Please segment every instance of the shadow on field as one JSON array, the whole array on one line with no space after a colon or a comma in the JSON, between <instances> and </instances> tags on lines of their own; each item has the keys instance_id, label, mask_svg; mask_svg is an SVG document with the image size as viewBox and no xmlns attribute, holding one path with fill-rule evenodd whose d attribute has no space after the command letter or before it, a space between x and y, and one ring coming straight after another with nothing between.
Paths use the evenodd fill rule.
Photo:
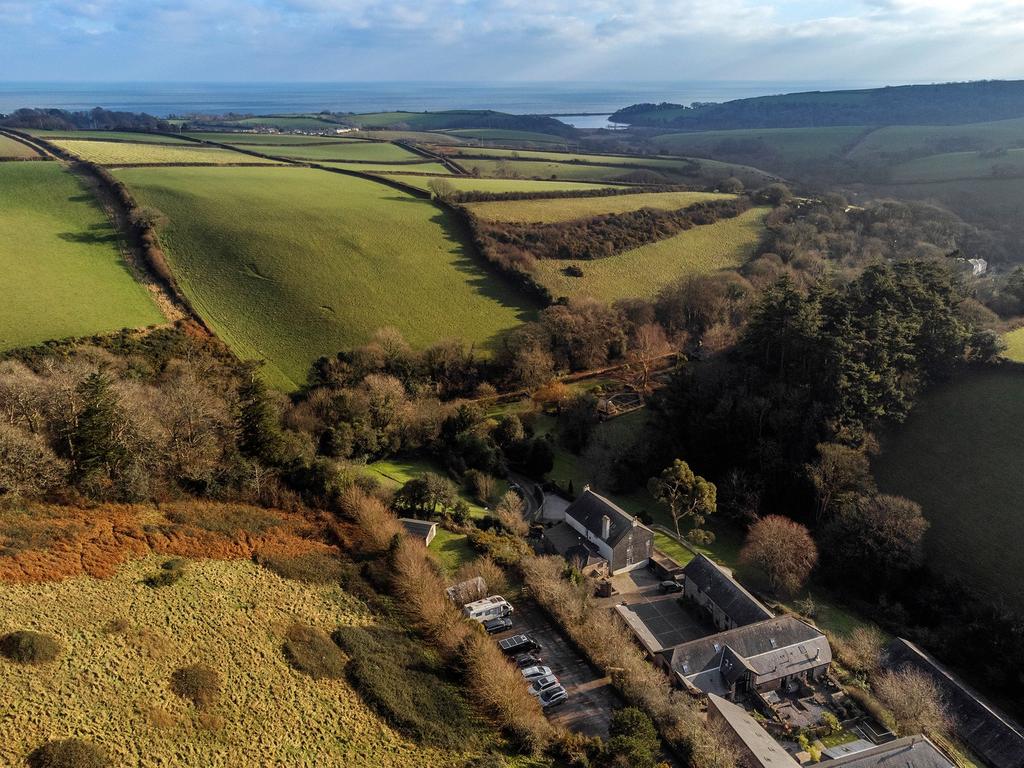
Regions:
<instances>
[{"instance_id":1,"label":"shadow on field","mask_svg":"<svg viewBox=\"0 0 1024 768\"><path fill-rule=\"evenodd\" d=\"M68 242L88 244L116 243L118 239L117 233L113 231L108 223L97 223L89 226L88 230L81 232L66 232L57 234L59 238Z\"/></svg>"}]
</instances>

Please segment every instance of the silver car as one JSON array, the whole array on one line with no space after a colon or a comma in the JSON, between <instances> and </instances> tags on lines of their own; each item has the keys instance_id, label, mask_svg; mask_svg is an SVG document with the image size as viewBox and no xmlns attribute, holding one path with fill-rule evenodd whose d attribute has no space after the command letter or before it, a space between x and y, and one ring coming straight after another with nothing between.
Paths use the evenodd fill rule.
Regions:
<instances>
[{"instance_id":1,"label":"silver car","mask_svg":"<svg viewBox=\"0 0 1024 768\"><path fill-rule=\"evenodd\" d=\"M557 685L544 691L538 697L539 702L543 710L557 706L566 702L568 697L566 690L561 685Z\"/></svg>"},{"instance_id":2,"label":"silver car","mask_svg":"<svg viewBox=\"0 0 1024 768\"><path fill-rule=\"evenodd\" d=\"M559 687L558 679L553 675L549 674L538 678L533 681L529 688L529 692L535 696L539 696L545 691L552 688Z\"/></svg>"},{"instance_id":3,"label":"silver car","mask_svg":"<svg viewBox=\"0 0 1024 768\"><path fill-rule=\"evenodd\" d=\"M552 675L552 670L546 666L531 666L521 670L524 679L531 682L542 677Z\"/></svg>"}]
</instances>

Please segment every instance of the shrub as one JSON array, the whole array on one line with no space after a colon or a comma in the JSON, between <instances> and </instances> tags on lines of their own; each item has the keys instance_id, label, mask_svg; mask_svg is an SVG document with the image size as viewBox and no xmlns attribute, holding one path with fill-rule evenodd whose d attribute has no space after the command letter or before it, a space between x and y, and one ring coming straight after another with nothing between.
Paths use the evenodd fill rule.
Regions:
<instances>
[{"instance_id":1,"label":"shrub","mask_svg":"<svg viewBox=\"0 0 1024 768\"><path fill-rule=\"evenodd\" d=\"M952 719L940 690L930 676L912 668L904 668L897 671L886 671L875 680L874 687L878 696L893 714L901 732L905 735L920 733L931 736L943 737L947 735L952 725Z\"/></svg>"},{"instance_id":2,"label":"shrub","mask_svg":"<svg viewBox=\"0 0 1024 768\"><path fill-rule=\"evenodd\" d=\"M97 745L78 739L67 739L49 742L34 750L28 757L28 765L32 768L106 768L112 764L105 751Z\"/></svg>"},{"instance_id":3,"label":"shrub","mask_svg":"<svg viewBox=\"0 0 1024 768\"><path fill-rule=\"evenodd\" d=\"M185 572L186 561L179 558L174 558L163 563L159 572L146 578L144 583L151 588L156 588L173 585L182 578Z\"/></svg>"},{"instance_id":4,"label":"shrub","mask_svg":"<svg viewBox=\"0 0 1024 768\"><path fill-rule=\"evenodd\" d=\"M58 640L50 635L26 630L19 630L0 637L0 654L13 661L26 664L42 664L54 661L60 653L61 646Z\"/></svg>"},{"instance_id":5,"label":"shrub","mask_svg":"<svg viewBox=\"0 0 1024 768\"><path fill-rule=\"evenodd\" d=\"M258 554L254 559L257 564L284 578L307 583L340 583L349 576L350 568L342 559L332 553L320 550L316 550L299 555Z\"/></svg>"},{"instance_id":6,"label":"shrub","mask_svg":"<svg viewBox=\"0 0 1024 768\"><path fill-rule=\"evenodd\" d=\"M174 693L183 698L192 702L197 708L202 709L211 705L219 698L221 687L220 675L217 671L203 664L197 664L191 666L178 669L171 675L171 688Z\"/></svg>"},{"instance_id":7,"label":"shrub","mask_svg":"<svg viewBox=\"0 0 1024 768\"><path fill-rule=\"evenodd\" d=\"M609 738L605 745L606 758L609 766L621 766L625 768L654 768L661 746L659 738L651 718L644 712L634 707L627 707L617 711L612 715L609 731Z\"/></svg>"},{"instance_id":8,"label":"shrub","mask_svg":"<svg viewBox=\"0 0 1024 768\"><path fill-rule=\"evenodd\" d=\"M486 585L486 594L480 597L484 597L490 594L505 594L509 588L507 579L504 571L489 555L483 555L470 562L462 564L456 572L454 580L457 583L481 577Z\"/></svg>"},{"instance_id":9,"label":"shrub","mask_svg":"<svg viewBox=\"0 0 1024 768\"><path fill-rule=\"evenodd\" d=\"M324 631L302 624L294 624L289 630L283 647L284 653L291 666L315 679L332 678L341 678L344 674L347 660L345 655L331 638Z\"/></svg>"}]
</instances>

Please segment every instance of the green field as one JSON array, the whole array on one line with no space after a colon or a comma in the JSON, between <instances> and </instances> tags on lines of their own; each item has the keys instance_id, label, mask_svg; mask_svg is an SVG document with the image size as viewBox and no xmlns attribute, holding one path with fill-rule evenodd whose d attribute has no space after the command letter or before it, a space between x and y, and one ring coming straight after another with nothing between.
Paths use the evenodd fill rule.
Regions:
<instances>
[{"instance_id":1,"label":"green field","mask_svg":"<svg viewBox=\"0 0 1024 768\"><path fill-rule=\"evenodd\" d=\"M904 495L920 503L931 525L925 539L927 558L933 568L963 578L992 597L997 597L1019 611L1024 609L1024 594L1019 587L1024 580L1024 550L1018 545L1024 532L1024 484L1024 448L1020 429L1024 419L1024 372L1011 369L966 372L926 395L901 427L894 428L882 439L883 451L875 466L879 486L884 492Z\"/></svg>"},{"instance_id":2,"label":"green field","mask_svg":"<svg viewBox=\"0 0 1024 768\"><path fill-rule=\"evenodd\" d=\"M381 163L414 162L423 161L423 157L394 144L381 142L357 141L355 142L337 143L320 146L292 147L283 148L279 147L255 145L247 148L268 154L302 160L331 160L347 162L366 162Z\"/></svg>"},{"instance_id":3,"label":"green field","mask_svg":"<svg viewBox=\"0 0 1024 768\"><path fill-rule=\"evenodd\" d=\"M889 158L914 153L925 153L937 154L967 150L986 150L1024 146L1024 118L970 124L945 126L890 126L881 128L870 133L851 151L850 156L855 159Z\"/></svg>"},{"instance_id":4,"label":"green field","mask_svg":"<svg viewBox=\"0 0 1024 768\"><path fill-rule=\"evenodd\" d=\"M553 179L583 181L596 181L613 182L630 173L632 169L618 167L607 165L588 165L552 162L508 160L495 160L464 158L457 158L460 165L472 172L477 172L481 175L488 176L534 179Z\"/></svg>"},{"instance_id":5,"label":"green field","mask_svg":"<svg viewBox=\"0 0 1024 768\"><path fill-rule=\"evenodd\" d=\"M423 174L448 175L452 173L442 164L428 161L413 163L383 164L319 161L311 161L329 167L362 172L386 175L397 174ZM418 177L428 179L421 184L425 190L430 177ZM405 181L404 175L401 180ZM418 181L416 186L421 185Z\"/></svg>"},{"instance_id":6,"label":"green field","mask_svg":"<svg viewBox=\"0 0 1024 768\"><path fill-rule=\"evenodd\" d=\"M226 149L189 143L179 145L97 141L89 140L61 140L52 140L53 144L83 159L102 165L190 164L226 165L244 163L268 164L274 162Z\"/></svg>"},{"instance_id":7,"label":"green field","mask_svg":"<svg viewBox=\"0 0 1024 768\"><path fill-rule=\"evenodd\" d=\"M418 458L390 458L380 460L366 465L365 472L386 487L392 490L396 490L410 480L417 478L428 472L445 476L445 471L438 465L426 459ZM475 518L482 518L489 514L487 510L460 488L459 495L470 507L471 516ZM496 484L496 496L500 497L507 489L507 483L499 479Z\"/></svg>"},{"instance_id":8,"label":"green field","mask_svg":"<svg viewBox=\"0 0 1024 768\"><path fill-rule=\"evenodd\" d=\"M534 308L476 261L454 234L452 221L432 203L405 195L390 187L354 177L301 168L150 168L116 172L145 205L156 207L171 219L161 238L184 292L221 337L243 358L267 360L266 373L275 385L290 390L305 381L310 364L320 356L363 343L381 326L396 326L417 348L445 338L462 338L485 347L506 330L532 316Z\"/></svg>"},{"instance_id":9,"label":"green field","mask_svg":"<svg viewBox=\"0 0 1024 768\"><path fill-rule=\"evenodd\" d=\"M678 210L704 201L730 199L732 195L715 193L684 191L682 192L644 193L602 197L523 200L475 203L468 206L475 216L490 221L533 223L552 223L600 215L634 211L645 207L663 210Z\"/></svg>"},{"instance_id":10,"label":"green field","mask_svg":"<svg viewBox=\"0 0 1024 768\"><path fill-rule=\"evenodd\" d=\"M680 158L649 155L612 155L588 153L575 153L540 150L524 150L466 147L457 147L444 150L458 157L467 156L466 163L472 162L472 155L483 155L487 157L522 161L555 162L609 165L640 165L653 168L661 167L677 168L685 163Z\"/></svg>"},{"instance_id":11,"label":"green field","mask_svg":"<svg viewBox=\"0 0 1024 768\"><path fill-rule=\"evenodd\" d=\"M0 304L0 350L29 345L52 339L114 331L124 327L139 327L162 322L163 318L143 287L135 281L121 260L115 232L87 189L55 162L0 162L0 259L4 297Z\"/></svg>"},{"instance_id":12,"label":"green field","mask_svg":"<svg viewBox=\"0 0 1024 768\"><path fill-rule=\"evenodd\" d=\"M448 576L454 574L460 566L475 559L476 553L470 544L466 534L457 534L439 527L435 537L428 547L437 557Z\"/></svg>"},{"instance_id":13,"label":"green field","mask_svg":"<svg viewBox=\"0 0 1024 768\"><path fill-rule=\"evenodd\" d=\"M278 115L274 116L260 116L230 121L229 124L249 126L263 126L285 130L314 130L335 129L340 126L337 121L320 119L316 117L292 115Z\"/></svg>"},{"instance_id":14,"label":"green field","mask_svg":"<svg viewBox=\"0 0 1024 768\"><path fill-rule=\"evenodd\" d=\"M423 143L431 143L447 145L458 145L464 141L458 137L443 133L422 131L390 130L366 130L360 129L356 135L361 138L376 139L389 141L400 140Z\"/></svg>"},{"instance_id":15,"label":"green field","mask_svg":"<svg viewBox=\"0 0 1024 768\"><path fill-rule=\"evenodd\" d=\"M698 226L669 238L605 258L570 262L561 260L538 260L535 276L556 297L591 297L607 301L628 298L652 298L667 284L691 274L704 274L731 267L737 267L750 257L763 234L763 222L769 208L754 208L734 218L721 220L711 225ZM581 266L584 277L569 277L562 271L569 263Z\"/></svg>"},{"instance_id":16,"label":"green field","mask_svg":"<svg viewBox=\"0 0 1024 768\"><path fill-rule=\"evenodd\" d=\"M360 141L358 139L332 135L328 136L303 135L299 134L281 134L242 132L190 132L184 135L201 140L236 145L244 145L255 144L269 146L342 144Z\"/></svg>"},{"instance_id":17,"label":"green field","mask_svg":"<svg viewBox=\"0 0 1024 768\"><path fill-rule=\"evenodd\" d=\"M184 140L171 136L147 132L97 131L84 130L74 131L34 129L26 129L25 132L43 139L90 139L114 141L124 141L145 143L174 144L182 144Z\"/></svg>"},{"instance_id":18,"label":"green field","mask_svg":"<svg viewBox=\"0 0 1024 768\"><path fill-rule=\"evenodd\" d=\"M497 179L454 176L445 180L457 191L474 191L492 193L519 192L555 192L585 190L592 190L596 188L606 188L614 186L609 184L577 182L515 179ZM400 179L405 183L427 190L432 177L426 176L404 176ZM418 170L424 166L414 166Z\"/></svg>"},{"instance_id":19,"label":"green field","mask_svg":"<svg viewBox=\"0 0 1024 768\"><path fill-rule=\"evenodd\" d=\"M1024 363L1024 326L1004 334L1003 339L1007 346L1004 355L1006 358L1015 362Z\"/></svg>"},{"instance_id":20,"label":"green field","mask_svg":"<svg viewBox=\"0 0 1024 768\"><path fill-rule=\"evenodd\" d=\"M40 154L27 145L6 136L0 135L0 158L8 158L23 159L39 157Z\"/></svg>"},{"instance_id":21,"label":"green field","mask_svg":"<svg viewBox=\"0 0 1024 768\"><path fill-rule=\"evenodd\" d=\"M1012 149L995 156L987 156L976 151L939 154L916 159L898 165L892 169L892 181L897 184L953 181L965 179L982 179L1024 175L1024 149Z\"/></svg>"},{"instance_id":22,"label":"green field","mask_svg":"<svg viewBox=\"0 0 1024 768\"><path fill-rule=\"evenodd\" d=\"M652 141L662 152L707 157L731 156L745 148L755 155L770 155L785 163L806 160L823 159L841 155L870 129L861 127L826 127L820 128L764 129L750 129L667 134L655 137Z\"/></svg>"},{"instance_id":23,"label":"green field","mask_svg":"<svg viewBox=\"0 0 1024 768\"><path fill-rule=\"evenodd\" d=\"M444 131L448 134L465 139L476 139L482 141L505 142L519 142L566 145L567 139L558 135L519 130L477 128L479 129L457 129Z\"/></svg>"}]
</instances>

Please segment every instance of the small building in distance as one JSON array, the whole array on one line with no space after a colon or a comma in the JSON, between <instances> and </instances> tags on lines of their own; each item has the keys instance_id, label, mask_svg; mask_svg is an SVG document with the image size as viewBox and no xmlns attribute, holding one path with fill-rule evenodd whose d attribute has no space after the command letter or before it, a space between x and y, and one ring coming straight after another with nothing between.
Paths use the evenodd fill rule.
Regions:
<instances>
[{"instance_id":1,"label":"small building in distance","mask_svg":"<svg viewBox=\"0 0 1024 768\"><path fill-rule=\"evenodd\" d=\"M713 625L720 630L727 630L772 618L774 614L736 581L729 573L701 553L683 568L684 582L684 596L705 610Z\"/></svg>"},{"instance_id":2,"label":"small building in distance","mask_svg":"<svg viewBox=\"0 0 1024 768\"><path fill-rule=\"evenodd\" d=\"M670 670L675 679L689 689L728 698L752 691L760 693L798 685L802 681L818 680L826 675L832 660L832 652L827 639L821 631L792 615L785 615L732 629L676 646L669 657Z\"/></svg>"},{"instance_id":3,"label":"small building in distance","mask_svg":"<svg viewBox=\"0 0 1024 768\"><path fill-rule=\"evenodd\" d=\"M718 726L729 738L738 752L738 765L742 768L798 768L799 764L745 709L712 693L708 697L708 705L707 716L709 725Z\"/></svg>"},{"instance_id":4,"label":"small building in distance","mask_svg":"<svg viewBox=\"0 0 1024 768\"><path fill-rule=\"evenodd\" d=\"M572 560L581 560L586 565L595 566L597 559L605 562L609 573L616 574L647 566L654 549L654 532L606 498L592 491L589 486L585 486L578 498L565 509L563 522L545 532L546 543L549 549Z\"/></svg>"},{"instance_id":5,"label":"small building in distance","mask_svg":"<svg viewBox=\"0 0 1024 768\"><path fill-rule=\"evenodd\" d=\"M425 546L429 546L436 535L438 524L435 522L411 518L400 518L399 521L404 527L409 536L422 542Z\"/></svg>"}]
</instances>

